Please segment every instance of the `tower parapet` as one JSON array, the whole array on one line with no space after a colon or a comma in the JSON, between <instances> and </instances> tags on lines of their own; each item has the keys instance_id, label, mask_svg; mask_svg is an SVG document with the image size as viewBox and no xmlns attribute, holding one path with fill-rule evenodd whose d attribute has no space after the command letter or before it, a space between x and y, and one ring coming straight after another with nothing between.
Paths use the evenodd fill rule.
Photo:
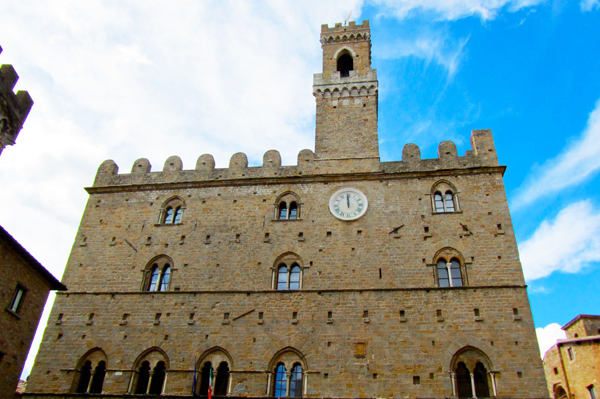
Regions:
<instances>
[{"instance_id":1,"label":"tower parapet","mask_svg":"<svg viewBox=\"0 0 600 399\"><path fill-rule=\"evenodd\" d=\"M0 155L6 146L15 144L16 139L28 115L33 104L33 101L27 91L20 90L15 94L13 91L15 85L20 78L11 64L3 64L0 68ZM3 51L0 46L0 53Z\"/></svg>"}]
</instances>

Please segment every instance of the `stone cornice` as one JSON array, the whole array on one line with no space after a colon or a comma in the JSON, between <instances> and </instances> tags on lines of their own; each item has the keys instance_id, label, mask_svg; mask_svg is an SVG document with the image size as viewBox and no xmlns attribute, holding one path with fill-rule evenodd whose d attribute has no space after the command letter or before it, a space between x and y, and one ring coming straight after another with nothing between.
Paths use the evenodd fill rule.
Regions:
<instances>
[{"instance_id":1,"label":"stone cornice","mask_svg":"<svg viewBox=\"0 0 600 399\"><path fill-rule=\"evenodd\" d=\"M391 173L381 172L351 173L338 174L306 175L296 174L285 176L246 177L223 179L214 178L210 180L203 179L199 180L149 183L100 186L88 187L84 189L90 194L98 194L120 192L126 192L199 188L259 185L300 184L357 181L390 180L396 180L414 178L437 177L455 175L469 175L491 173L505 174L506 166L488 166L457 169L444 169L420 171L396 172ZM188 171L180 171L184 173Z\"/></svg>"}]
</instances>

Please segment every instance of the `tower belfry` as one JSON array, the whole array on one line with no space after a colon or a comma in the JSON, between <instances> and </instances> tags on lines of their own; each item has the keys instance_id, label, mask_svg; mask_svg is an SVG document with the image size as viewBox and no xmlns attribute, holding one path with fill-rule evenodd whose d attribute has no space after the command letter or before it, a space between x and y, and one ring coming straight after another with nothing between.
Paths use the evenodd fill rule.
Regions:
<instances>
[{"instance_id":1,"label":"tower belfry","mask_svg":"<svg viewBox=\"0 0 600 399\"><path fill-rule=\"evenodd\" d=\"M378 104L378 86L376 70L371 68L371 47L369 21L364 21L361 26L352 21L345 27L339 22L331 29L326 24L321 27L321 40L323 52L323 73L314 74L313 93L316 98L316 131L315 160L325 160L361 159L379 161L378 135L377 130Z\"/></svg>"}]
</instances>

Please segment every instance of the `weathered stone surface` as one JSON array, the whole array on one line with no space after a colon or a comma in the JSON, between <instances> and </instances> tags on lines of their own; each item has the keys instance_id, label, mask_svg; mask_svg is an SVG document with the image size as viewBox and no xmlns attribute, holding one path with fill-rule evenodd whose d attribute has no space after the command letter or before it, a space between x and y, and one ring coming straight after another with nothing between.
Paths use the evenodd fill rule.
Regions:
<instances>
[{"instance_id":1,"label":"weathered stone surface","mask_svg":"<svg viewBox=\"0 0 600 399\"><path fill-rule=\"evenodd\" d=\"M452 374L462 353L467 361L480 359L493 374L499 397L546 397L545 382L502 177L505 168L497 164L491 131L474 131L469 152L459 157L454 143L443 142L439 159L421 159L417 146L406 146L402 161L379 162L377 135L377 79L371 67L368 21L364 24L323 28L324 73L314 77L317 108L316 151L301 150L297 166L281 166L277 151L266 152L262 167L249 167L245 153L233 154L229 168L215 168L212 155L200 156L195 170L117 174L114 162L101 165L88 201L64 277L71 290L57 298L30 381L30 392L72 392L87 352L100 347L106 354L108 370L102 392L120 395L135 389L137 368L147 352L163 357L168 377L163 392L168 395L190 395L194 372L210 360L215 366L225 360L230 368L229 395L261 397L274 395L274 370L282 362L290 372L295 363L303 366L303 395L311 397L442 397L453 396ZM368 199L369 207L361 218L350 222L333 217L329 207L330 196L344 187L360 190ZM440 287L436 263L458 258L464 287ZM149 292L149 273L157 259L171 265L171 278L166 292ZM277 269L282 265L298 265L302 271L298 290L277 290ZM336 69L336 58L344 48L355 56L355 68L344 78ZM178 223L158 223L174 197L185 212ZM436 210L435 191L452 194L452 210ZM279 214L290 215L291 203L298 205L296 218L281 220ZM51 322L63 314L60 325ZM492 375L486 375L491 390Z\"/></svg>"}]
</instances>

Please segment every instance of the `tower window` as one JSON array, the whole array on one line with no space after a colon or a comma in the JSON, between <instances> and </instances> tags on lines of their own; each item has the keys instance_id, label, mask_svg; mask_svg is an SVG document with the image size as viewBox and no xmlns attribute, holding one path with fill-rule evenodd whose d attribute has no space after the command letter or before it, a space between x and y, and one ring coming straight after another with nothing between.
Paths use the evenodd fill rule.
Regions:
<instances>
[{"instance_id":1,"label":"tower window","mask_svg":"<svg viewBox=\"0 0 600 399\"><path fill-rule=\"evenodd\" d=\"M350 76L349 72L354 69L353 66L353 61L352 57L346 49L338 59L337 62L337 71L340 72L340 76L343 77L348 77Z\"/></svg>"}]
</instances>

